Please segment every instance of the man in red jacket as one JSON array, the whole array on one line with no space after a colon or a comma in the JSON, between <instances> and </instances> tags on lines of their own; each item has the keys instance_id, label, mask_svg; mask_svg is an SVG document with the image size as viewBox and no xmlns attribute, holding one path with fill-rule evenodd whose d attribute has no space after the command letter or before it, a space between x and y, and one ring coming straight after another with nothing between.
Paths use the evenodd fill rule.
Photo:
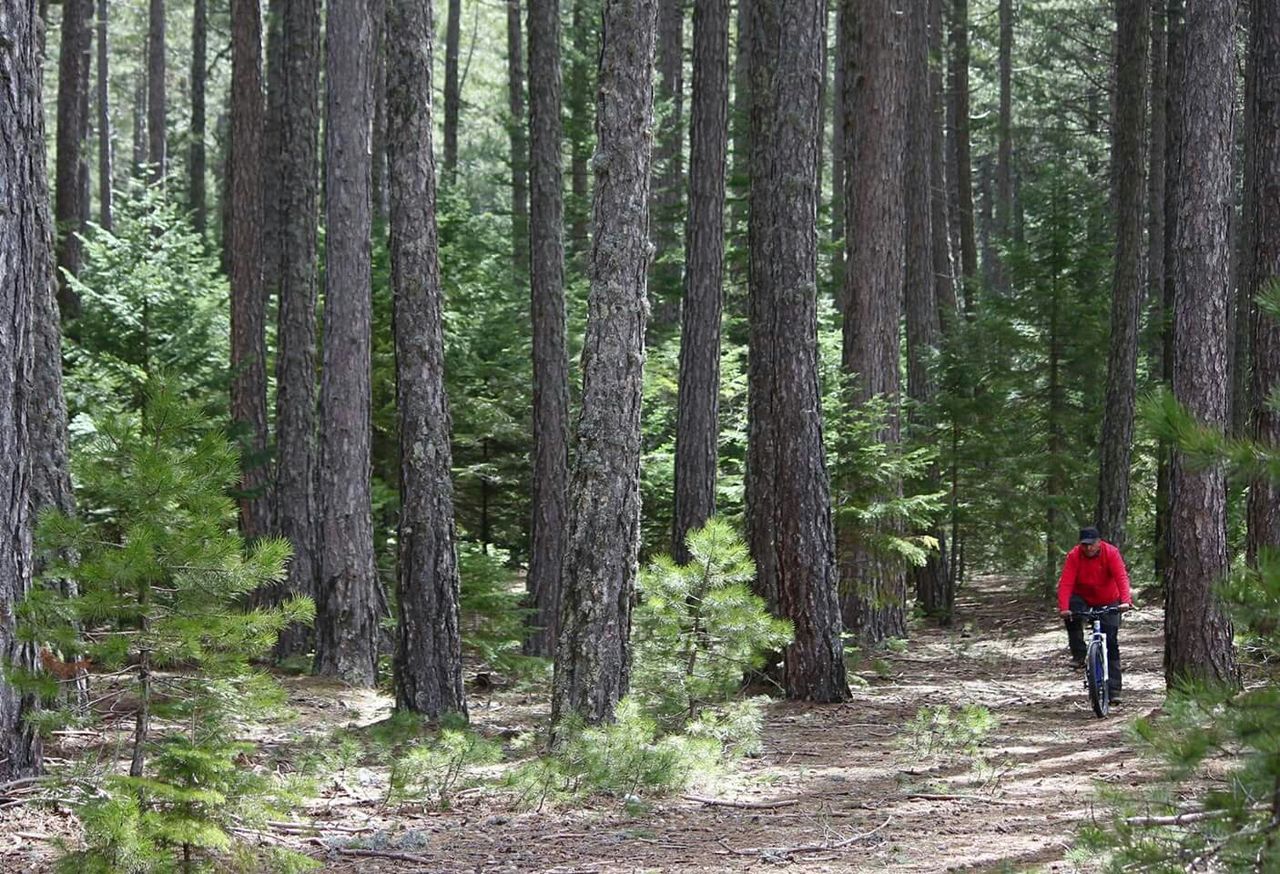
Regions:
<instances>
[{"instance_id":1,"label":"man in red jacket","mask_svg":"<svg viewBox=\"0 0 1280 874\"><path fill-rule=\"evenodd\" d=\"M1068 553L1058 585L1058 608L1067 628L1070 651L1077 666L1083 665L1087 653L1082 620L1073 617L1073 611L1105 606L1120 606L1123 610L1132 607L1132 595L1124 561L1117 547L1102 540L1096 528L1089 527L1080 529L1080 543ZM1107 644L1111 704L1118 704L1122 686L1118 634L1121 615L1115 614L1104 618L1102 622Z\"/></svg>"}]
</instances>

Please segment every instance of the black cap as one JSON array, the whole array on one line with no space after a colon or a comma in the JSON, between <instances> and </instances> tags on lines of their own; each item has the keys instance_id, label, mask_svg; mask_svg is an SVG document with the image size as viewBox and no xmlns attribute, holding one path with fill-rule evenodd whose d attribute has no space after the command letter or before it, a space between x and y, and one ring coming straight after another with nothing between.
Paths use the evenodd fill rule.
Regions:
<instances>
[{"instance_id":1,"label":"black cap","mask_svg":"<svg viewBox=\"0 0 1280 874\"><path fill-rule=\"evenodd\" d=\"M1079 534L1079 542L1083 544L1092 544L1097 542L1101 539L1097 528L1093 527L1085 527L1080 529Z\"/></svg>"}]
</instances>

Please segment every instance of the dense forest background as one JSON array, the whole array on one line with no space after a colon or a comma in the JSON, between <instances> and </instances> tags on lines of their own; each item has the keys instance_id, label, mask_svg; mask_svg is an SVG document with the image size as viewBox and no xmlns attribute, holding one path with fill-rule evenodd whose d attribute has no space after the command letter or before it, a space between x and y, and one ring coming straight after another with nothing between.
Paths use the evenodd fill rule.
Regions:
<instances>
[{"instance_id":1,"label":"dense forest background","mask_svg":"<svg viewBox=\"0 0 1280 874\"><path fill-rule=\"evenodd\" d=\"M593 787L625 799L684 786L697 761L739 756L761 737L763 704L742 689L827 705L849 701L859 667L945 628L998 577L1050 616L1060 567L1083 525L1122 549L1140 602L1163 610L1163 666L1172 717L1138 727L1151 747L1183 758L1179 781L1219 754L1246 775L1190 811L1169 795L1161 811L1193 820L1126 824L1104 841L1120 860L1275 860L1280 784L1275 733L1238 714L1273 714L1280 534L1274 449L1280 356L1275 278L1280 272L1280 14L1268 0L350 0L0 0L5 85L0 351L0 443L12 554L0 568L0 640L12 663L0 699L6 787L41 786L41 744L67 731L103 730L103 701L128 716L77 803L87 841L64 858L127 871L225 862L255 802L269 823L289 804L259 768L241 768L248 729L279 703L281 677L306 672L393 695L396 715L381 740L391 795L445 804L462 774L512 758L465 724L475 689L517 688L547 705L528 744L544 751L513 778L522 798ZM988 732L985 712L965 711L949 735ZM655 778L610 785L620 760ZM245 803L233 823L204 792ZM1154 840L1134 829L1206 824ZM272 850L247 866L304 864Z\"/></svg>"}]
</instances>

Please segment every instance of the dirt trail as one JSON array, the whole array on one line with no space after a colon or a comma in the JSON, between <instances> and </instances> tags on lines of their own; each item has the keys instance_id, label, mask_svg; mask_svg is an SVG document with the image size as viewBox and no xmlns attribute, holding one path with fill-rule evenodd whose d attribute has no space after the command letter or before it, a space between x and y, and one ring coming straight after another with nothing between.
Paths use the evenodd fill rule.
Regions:
<instances>
[{"instance_id":1,"label":"dirt trail","mask_svg":"<svg viewBox=\"0 0 1280 874\"><path fill-rule=\"evenodd\" d=\"M1060 623L1014 581L988 578L968 587L959 601L954 630L918 629L908 649L863 670L851 703L826 707L779 702L767 708L764 756L746 761L716 787L717 799L770 807L725 807L682 798L657 803L646 815L630 816L618 802L602 801L592 809L516 813L494 793L463 792L450 812L406 816L383 807L375 773L360 774L305 812L333 831L295 841L332 871L549 872L748 871L791 865L806 871L1075 870L1066 858L1078 825L1090 816L1098 781L1125 785L1147 779L1124 731L1131 718L1157 708L1163 698L1161 616L1155 609L1127 616L1121 639L1125 671L1125 707L1109 719L1097 720L1087 704L1079 672L1071 670ZM974 754L925 755L907 745L905 727L924 706L985 704L998 722ZM389 701L370 692L358 701L347 691L338 702L312 681L294 682L291 695L310 717L331 709L333 721L368 722L385 715ZM530 729L540 715L540 702L509 696L473 699L472 718L482 731ZM0 818L0 870L41 870L48 852L15 834L47 826L49 813L38 822ZM356 841L403 858L348 856L337 850Z\"/></svg>"}]
</instances>

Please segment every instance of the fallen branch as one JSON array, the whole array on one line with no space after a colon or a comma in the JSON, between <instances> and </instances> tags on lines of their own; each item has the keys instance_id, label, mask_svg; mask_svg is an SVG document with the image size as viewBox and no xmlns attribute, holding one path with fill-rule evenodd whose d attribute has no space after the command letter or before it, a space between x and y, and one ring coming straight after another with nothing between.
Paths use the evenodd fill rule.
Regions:
<instances>
[{"instance_id":1,"label":"fallen branch","mask_svg":"<svg viewBox=\"0 0 1280 874\"><path fill-rule=\"evenodd\" d=\"M337 852L342 855L390 859L426 865L435 864L438 860L434 861L424 856L403 852L387 851L353 848L338 848Z\"/></svg>"},{"instance_id":2,"label":"fallen branch","mask_svg":"<svg viewBox=\"0 0 1280 874\"><path fill-rule=\"evenodd\" d=\"M869 838L888 826L893 817L889 817L885 821L875 828L863 833L853 835L835 842L824 842L820 844L810 844L791 847L765 847L749 849L736 849L729 846L723 838L718 841L729 854L744 856L760 856L785 857L801 853L822 852L840 848Z\"/></svg>"},{"instance_id":3,"label":"fallen branch","mask_svg":"<svg viewBox=\"0 0 1280 874\"><path fill-rule=\"evenodd\" d=\"M793 806L799 803L801 799L784 799L773 801L760 802L714 799L690 794L686 794L682 798L709 806L717 806L741 809L774 809Z\"/></svg>"},{"instance_id":4,"label":"fallen branch","mask_svg":"<svg viewBox=\"0 0 1280 874\"><path fill-rule=\"evenodd\" d=\"M1129 826L1177 826L1216 818L1227 815L1232 811L1225 810L1193 810L1181 812L1177 814L1161 816L1137 816L1125 818L1125 824ZM1269 810L1267 804L1255 804L1246 809L1250 811L1259 812Z\"/></svg>"},{"instance_id":5,"label":"fallen branch","mask_svg":"<svg viewBox=\"0 0 1280 874\"><path fill-rule=\"evenodd\" d=\"M912 793L905 796L906 800L949 801L976 801L998 805L1013 806L1022 806L1022 802L1010 801L981 795L963 794L946 794Z\"/></svg>"}]
</instances>

